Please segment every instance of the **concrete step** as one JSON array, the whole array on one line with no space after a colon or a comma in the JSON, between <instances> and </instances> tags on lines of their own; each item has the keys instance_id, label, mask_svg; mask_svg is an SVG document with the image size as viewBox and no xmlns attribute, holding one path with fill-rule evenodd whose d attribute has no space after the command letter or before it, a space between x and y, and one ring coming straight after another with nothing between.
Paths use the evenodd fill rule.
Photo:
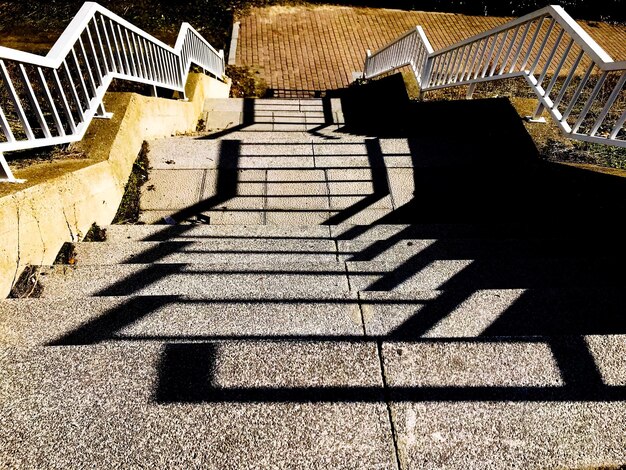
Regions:
<instances>
[{"instance_id":1,"label":"concrete step","mask_svg":"<svg viewBox=\"0 0 626 470\"><path fill-rule=\"evenodd\" d=\"M0 349L1 399L3 461L13 467L78 467L119 468L133 464L166 467L227 468L395 468L394 446L388 426L392 418L400 451L415 461L428 458L439 462L456 451L473 457L476 462L499 461L533 463L533 467L581 461L580 453L593 462L620 461L624 455L622 422L626 421L624 359L626 339L623 335L525 339L520 340L381 342L379 348L375 340L298 342L266 341L185 342L161 344L142 343Z\"/></svg>"},{"instance_id":2,"label":"concrete step","mask_svg":"<svg viewBox=\"0 0 626 470\"><path fill-rule=\"evenodd\" d=\"M211 298L250 299L277 298L296 298L313 300L330 295L341 295L349 291L345 264L336 262L296 263L264 263L179 264L136 264L70 267L66 266L42 267L40 278L44 298L104 296L169 295L193 295Z\"/></svg>"},{"instance_id":3,"label":"concrete step","mask_svg":"<svg viewBox=\"0 0 626 470\"><path fill-rule=\"evenodd\" d=\"M270 292L265 298L255 300L243 299L194 296L147 296L117 297L8 299L0 302L0 345L31 346L54 344L85 344L126 341L145 341L210 340L268 338L282 339L291 338L356 338L364 335L358 300L355 293L336 295L318 295L314 301L272 297Z\"/></svg>"},{"instance_id":4,"label":"concrete step","mask_svg":"<svg viewBox=\"0 0 626 470\"><path fill-rule=\"evenodd\" d=\"M478 289L458 289L422 291L407 289L388 291L359 291L359 300L367 335L391 339L414 340L421 338L474 338L478 340L490 337L528 337L574 335L626 334L626 322L623 317L623 290L620 286L614 287L600 286L596 287L585 286L572 288Z\"/></svg>"},{"instance_id":5,"label":"concrete step","mask_svg":"<svg viewBox=\"0 0 626 470\"><path fill-rule=\"evenodd\" d=\"M130 263L137 264L160 263L170 264L183 263L271 263L288 262L295 263L347 261L375 261L403 263L421 263L423 259L438 260L472 259L478 262L491 259L524 259L531 258L570 259L609 256L614 249L601 246L581 247L580 243L564 240L493 240L471 239L437 240L416 239L369 241L353 241L324 239L270 238L235 238L215 238L208 240L189 239L176 241L131 241L99 243L75 243L77 264L88 265Z\"/></svg>"},{"instance_id":6,"label":"concrete step","mask_svg":"<svg viewBox=\"0 0 626 470\"><path fill-rule=\"evenodd\" d=\"M425 239L397 238L393 236L387 239L373 240L337 240L337 245L339 260L350 261L370 261L419 262L426 258L437 260L471 259L479 262L484 259L548 258L552 259L567 258L574 259L578 258L609 257L614 255L614 247L596 244L587 244L588 240L556 239L488 239L483 238Z\"/></svg>"},{"instance_id":7,"label":"concrete step","mask_svg":"<svg viewBox=\"0 0 626 470\"><path fill-rule=\"evenodd\" d=\"M536 288L618 286L623 284L623 270L624 260L620 258L560 258L542 257L530 258L514 257L474 259L439 259L429 256L424 256L406 261L401 259L396 261L383 260L379 261L350 261L346 263L350 278L351 290L390 291L394 290L407 291L434 290L440 289L447 290L455 289L462 290Z\"/></svg>"},{"instance_id":8,"label":"concrete step","mask_svg":"<svg viewBox=\"0 0 626 470\"><path fill-rule=\"evenodd\" d=\"M250 138L243 132L236 136L224 136L219 139L212 139L208 137L175 137L149 141L149 159L152 168L164 170L189 169L215 169L268 168L286 166L316 166L322 168L367 168L371 167L408 168L427 165L431 167L434 163L421 158L413 158L406 139L376 139L361 137L345 137L340 134L333 136L304 134L299 132L277 138L274 132L260 133L262 132L250 132Z\"/></svg>"},{"instance_id":9,"label":"concrete step","mask_svg":"<svg viewBox=\"0 0 626 470\"><path fill-rule=\"evenodd\" d=\"M98 265L128 263L140 264L159 263L171 264L178 263L194 263L198 264L221 263L262 263L269 264L282 262L301 263L337 261L337 252L334 240L312 239L251 239L214 239L210 241L188 241L101 243L79 243L75 245L77 263L81 265Z\"/></svg>"},{"instance_id":10,"label":"concrete step","mask_svg":"<svg viewBox=\"0 0 626 470\"><path fill-rule=\"evenodd\" d=\"M233 239L237 240L262 239L298 240L305 239L330 239L330 227L318 225L285 227L262 225L234 225L228 226L200 224L196 225L175 226L133 225L114 225L106 226L106 243L119 243L131 241L190 241L197 242L210 241L214 239Z\"/></svg>"},{"instance_id":11,"label":"concrete step","mask_svg":"<svg viewBox=\"0 0 626 470\"><path fill-rule=\"evenodd\" d=\"M0 449L4 466L18 468L94 468L109 469L129 467L233 469L248 468L309 468L321 465L327 468L392 468L395 464L394 446L390 433L387 407L384 400L378 353L375 343L224 342L220 343L135 344L0 349L1 430Z\"/></svg>"},{"instance_id":12,"label":"concrete step","mask_svg":"<svg viewBox=\"0 0 626 470\"><path fill-rule=\"evenodd\" d=\"M160 295L125 297L113 297L8 299L0 302L0 344L22 346L53 344L83 344L123 341L153 341L251 339L316 339L356 340L364 335L391 341L415 341L425 339L473 338L478 341L494 338L519 338L626 334L626 323L623 319L623 295L620 287L583 287L552 289L490 289L470 291L455 289L444 291L365 291L338 295L318 293L315 298L293 298L268 295L251 298L243 293L239 299L228 295Z\"/></svg>"}]
</instances>

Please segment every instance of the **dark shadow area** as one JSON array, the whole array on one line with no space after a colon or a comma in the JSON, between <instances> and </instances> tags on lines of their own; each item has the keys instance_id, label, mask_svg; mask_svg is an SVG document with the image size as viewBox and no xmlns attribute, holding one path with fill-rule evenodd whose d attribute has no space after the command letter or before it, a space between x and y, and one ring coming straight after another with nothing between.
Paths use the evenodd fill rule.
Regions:
<instances>
[{"instance_id":1,"label":"dark shadow area","mask_svg":"<svg viewBox=\"0 0 626 470\"><path fill-rule=\"evenodd\" d=\"M417 103L409 101L401 78L394 76L331 94L341 99L346 124L339 132L362 137L369 168L371 193L340 195L361 198L328 218L325 225L342 224L392 193L390 155L382 146L383 138L405 139L412 166L413 199L371 224L348 228L337 240L355 240L377 225L407 224L392 235L373 240L342 254L350 262L370 262L397 248L410 248L406 240L432 238L432 244L382 265L367 265L356 274L343 264L323 271L308 270L301 266L273 266L253 271L261 277L283 274L305 275L372 276L362 291L406 292L406 299L320 299L306 295L283 298L272 296L231 299L190 299L179 296L137 297L53 341L56 345L91 344L107 341L165 341L154 398L157 403L258 402L484 401L626 401L626 387L605 385L584 336L626 334L622 286L625 257L619 250L625 232L620 223L626 183L616 176L541 161L517 113L506 99ZM212 383L220 340L316 342L404 342L479 343L483 342L524 343L541 342L549 346L565 386L546 387L327 387L219 388ZM281 303L287 306L296 303L341 304L415 307L415 312L387 333L375 336L361 335L234 334L124 335L121 330L174 303L199 307L234 302ZM471 337L429 339L424 336L479 293L489 289L514 289L522 291L480 332ZM239 170L243 142L222 139L215 195L171 215L177 221L190 220L238 196ZM182 273L186 264L159 264L99 291L98 296L132 295L166 277ZM408 284L435 265L445 266L451 266L436 286L438 295L419 301L420 283ZM152 263L188 247L194 240L185 240L152 247L127 262ZM148 239L162 241L191 232L192 226L166 226ZM194 270L192 275L250 273L244 269L205 268ZM254 102L247 105L241 130L254 122ZM332 122L329 96L323 100L324 123ZM287 196L314 199L305 193ZM457 270L452 264L468 261ZM297 238L284 235L273 240Z\"/></svg>"}]
</instances>

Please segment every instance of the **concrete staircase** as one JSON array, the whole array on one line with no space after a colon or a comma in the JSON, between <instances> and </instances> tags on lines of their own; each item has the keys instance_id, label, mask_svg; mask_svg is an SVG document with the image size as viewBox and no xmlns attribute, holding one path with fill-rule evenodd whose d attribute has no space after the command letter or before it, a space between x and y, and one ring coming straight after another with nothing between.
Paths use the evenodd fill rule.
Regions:
<instances>
[{"instance_id":1,"label":"concrete staircase","mask_svg":"<svg viewBox=\"0 0 626 470\"><path fill-rule=\"evenodd\" d=\"M492 164L502 154L480 147L482 136L442 139L435 135L381 137L344 125L349 113L340 100L208 101L208 132L150 142L151 177L142 190L142 225L108 226L106 242L76 243L77 264L41 268L41 298L0 301L0 466L7 468L403 468L583 468L626 462L626 389L623 255L616 254L600 224L571 230L582 221L556 218L537 167L503 163L506 174L535 175L533 197L518 195L519 182L493 180ZM488 206L486 216L475 209L480 201ZM522 154L528 152L525 142L516 148ZM505 199L509 212L497 211Z\"/></svg>"}]
</instances>

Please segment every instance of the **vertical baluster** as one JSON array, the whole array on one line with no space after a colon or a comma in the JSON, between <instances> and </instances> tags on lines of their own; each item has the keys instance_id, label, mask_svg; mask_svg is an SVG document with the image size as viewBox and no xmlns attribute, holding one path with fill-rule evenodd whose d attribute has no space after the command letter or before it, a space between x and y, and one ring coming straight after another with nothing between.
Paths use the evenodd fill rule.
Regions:
<instances>
[{"instance_id":1,"label":"vertical baluster","mask_svg":"<svg viewBox=\"0 0 626 470\"><path fill-rule=\"evenodd\" d=\"M501 34L502 38L502 40L499 46L498 45L498 50L494 57L493 64L493 65L490 70L489 75L490 77L494 75L497 68L497 66L501 58L501 56L509 34L509 30L508 30Z\"/></svg>"},{"instance_id":2,"label":"vertical baluster","mask_svg":"<svg viewBox=\"0 0 626 470\"><path fill-rule=\"evenodd\" d=\"M609 136L610 140L616 139L619 133L622 129L624 125L626 122L626 110L624 110L624 111L620 117L617 121Z\"/></svg>"},{"instance_id":3,"label":"vertical baluster","mask_svg":"<svg viewBox=\"0 0 626 470\"><path fill-rule=\"evenodd\" d=\"M124 67L124 63L123 61L121 48L120 44L118 40L115 26L111 20L108 21L111 33L111 37L113 44L115 48L115 55L117 58L117 72L121 74L125 74L126 70Z\"/></svg>"},{"instance_id":4,"label":"vertical baluster","mask_svg":"<svg viewBox=\"0 0 626 470\"><path fill-rule=\"evenodd\" d=\"M541 17L543 18L538 19L536 24L536 28L530 42L522 64L520 68L523 72L525 70L527 65L529 61L542 28L545 21L546 17Z\"/></svg>"},{"instance_id":5,"label":"vertical baluster","mask_svg":"<svg viewBox=\"0 0 626 470\"><path fill-rule=\"evenodd\" d=\"M532 65L529 72L529 76L533 75L541 59L543 52L555 26L556 22L554 18L552 18L549 24L548 29L538 49L537 56Z\"/></svg>"},{"instance_id":6,"label":"vertical baluster","mask_svg":"<svg viewBox=\"0 0 626 470\"><path fill-rule=\"evenodd\" d=\"M518 36L521 25L518 25L515 29L511 38L509 46L506 51L502 65L499 71L498 70L498 75L502 75L507 64L510 59L514 46Z\"/></svg>"},{"instance_id":7,"label":"vertical baluster","mask_svg":"<svg viewBox=\"0 0 626 470\"><path fill-rule=\"evenodd\" d=\"M472 67L472 71L469 78L477 79L481 66L487 47L488 39L485 38L480 41L479 52L475 63ZM473 77L470 76L473 75Z\"/></svg>"},{"instance_id":8,"label":"vertical baluster","mask_svg":"<svg viewBox=\"0 0 626 470\"><path fill-rule=\"evenodd\" d=\"M605 82L608 75L607 71L603 71L600 76L592 92L588 98L580 114L578 119L572 129L572 133L577 133L588 114L590 110L592 105Z\"/></svg>"},{"instance_id":9,"label":"vertical baluster","mask_svg":"<svg viewBox=\"0 0 626 470\"><path fill-rule=\"evenodd\" d=\"M85 99L84 105L84 109L88 109L91 98L85 81L80 69L80 67L74 47L72 47L70 55L74 63L74 66L79 79L79 83L81 86L81 90Z\"/></svg>"},{"instance_id":10,"label":"vertical baluster","mask_svg":"<svg viewBox=\"0 0 626 470\"><path fill-rule=\"evenodd\" d=\"M90 30L89 23L86 28L89 43L94 59L96 65L95 69L100 86L102 86L104 83L103 77L106 75L106 69L101 68L100 59L99 60L98 55Z\"/></svg>"},{"instance_id":11,"label":"vertical baluster","mask_svg":"<svg viewBox=\"0 0 626 470\"><path fill-rule=\"evenodd\" d=\"M458 81L458 77L460 72L460 69L464 59L467 52L467 46L462 46L464 47L460 48L459 53L452 71L452 76L450 77L451 81L451 83L455 83Z\"/></svg>"},{"instance_id":12,"label":"vertical baluster","mask_svg":"<svg viewBox=\"0 0 626 470\"><path fill-rule=\"evenodd\" d=\"M498 37L499 36L496 35L492 36L492 38L491 45L490 45L488 54L485 57L485 62L484 67L481 74L481 78L485 78L489 69L491 62L495 49L497 42Z\"/></svg>"},{"instance_id":13,"label":"vertical baluster","mask_svg":"<svg viewBox=\"0 0 626 470\"><path fill-rule=\"evenodd\" d=\"M158 45L156 50L157 56L157 61L159 69L160 77L160 82L163 84L167 83L166 82L166 71L164 65L163 53L161 47L159 46Z\"/></svg>"},{"instance_id":14,"label":"vertical baluster","mask_svg":"<svg viewBox=\"0 0 626 470\"><path fill-rule=\"evenodd\" d=\"M465 62L461 76L459 78L459 82L464 82L469 76L471 72L471 68L478 53L479 43L475 42L471 43L466 62Z\"/></svg>"},{"instance_id":15,"label":"vertical baluster","mask_svg":"<svg viewBox=\"0 0 626 470\"><path fill-rule=\"evenodd\" d=\"M6 141L10 143L15 142L15 138L9 124L7 119L2 109L2 107L0 107L0 128L2 131L6 139Z\"/></svg>"},{"instance_id":16,"label":"vertical baluster","mask_svg":"<svg viewBox=\"0 0 626 470\"><path fill-rule=\"evenodd\" d=\"M514 72L522 52L531 27L533 23L531 20L526 25L522 34L520 41L509 70L509 74Z\"/></svg>"},{"instance_id":17,"label":"vertical baluster","mask_svg":"<svg viewBox=\"0 0 626 470\"><path fill-rule=\"evenodd\" d=\"M592 62L586 71L568 105L562 117L561 122L566 122L581 94L585 86L586 86L595 67L595 63Z\"/></svg>"},{"instance_id":18,"label":"vertical baluster","mask_svg":"<svg viewBox=\"0 0 626 470\"><path fill-rule=\"evenodd\" d=\"M124 35L120 26L121 25L117 25L117 39L119 40L119 44L121 48L121 54L123 58L125 67L124 68L124 73L127 75L134 75L130 65L126 45L125 47Z\"/></svg>"},{"instance_id":19,"label":"vertical baluster","mask_svg":"<svg viewBox=\"0 0 626 470\"><path fill-rule=\"evenodd\" d=\"M147 79L152 80L155 74L154 69L151 58L151 53L148 42L145 38L141 38L141 44L145 58L145 61L147 69Z\"/></svg>"},{"instance_id":20,"label":"vertical baluster","mask_svg":"<svg viewBox=\"0 0 626 470\"><path fill-rule=\"evenodd\" d=\"M574 44L574 40L570 39L560 60L554 72L553 77L548 86L544 91L544 96L549 96L558 79L560 73L567 59ZM543 80L543 77L541 81L538 85L538 87Z\"/></svg>"},{"instance_id":21,"label":"vertical baluster","mask_svg":"<svg viewBox=\"0 0 626 470\"><path fill-rule=\"evenodd\" d=\"M41 67L37 67L37 80L40 87L44 92L44 96L52 113L52 117L59 136L64 136L66 135L64 127L61 121L60 116L58 112L57 107L54 101L47 82Z\"/></svg>"},{"instance_id":22,"label":"vertical baluster","mask_svg":"<svg viewBox=\"0 0 626 470\"><path fill-rule=\"evenodd\" d=\"M39 103L35 95L30 79L29 79L25 68L23 64L20 64L18 68L22 80L26 91L26 95L29 102L37 120L40 126L45 138L51 138L51 134L43 113Z\"/></svg>"},{"instance_id":23,"label":"vertical baluster","mask_svg":"<svg viewBox=\"0 0 626 470\"><path fill-rule=\"evenodd\" d=\"M62 106L62 110L70 127L71 134L74 134L76 131L76 126L68 100L63 88L59 75L57 70L52 70L55 88L61 99Z\"/></svg>"},{"instance_id":24,"label":"vertical baluster","mask_svg":"<svg viewBox=\"0 0 626 470\"><path fill-rule=\"evenodd\" d=\"M106 51L111 49L109 44L108 46L108 37L104 43L103 41L102 34L101 34L98 20L96 15L93 20L94 28L96 35L96 41L98 44L103 61L104 65L104 77L110 72L114 72L115 68L112 62L112 57L108 56Z\"/></svg>"},{"instance_id":25,"label":"vertical baluster","mask_svg":"<svg viewBox=\"0 0 626 470\"><path fill-rule=\"evenodd\" d=\"M63 70L66 76L68 82L72 97L75 103L80 122L84 122L84 111L83 104L78 93L78 88L75 84L70 71L69 65L66 58L63 62Z\"/></svg>"},{"instance_id":26,"label":"vertical baluster","mask_svg":"<svg viewBox=\"0 0 626 470\"><path fill-rule=\"evenodd\" d=\"M626 81L626 72L623 72L622 75L613 89L603 108L595 122L590 133L591 136L595 136L606 118L611 108L618 97L623 88Z\"/></svg>"},{"instance_id":27,"label":"vertical baluster","mask_svg":"<svg viewBox=\"0 0 626 470\"><path fill-rule=\"evenodd\" d=\"M561 88L557 97L553 102L554 110L558 107L564 96L566 92L568 87L576 73L579 66L584 55L584 50L581 49L568 75Z\"/></svg>"},{"instance_id":28,"label":"vertical baluster","mask_svg":"<svg viewBox=\"0 0 626 470\"><path fill-rule=\"evenodd\" d=\"M536 85L540 87L549 71L550 66L557 52L565 32L562 28L555 42L555 44L550 53L547 59L544 67Z\"/></svg>"},{"instance_id":29,"label":"vertical baluster","mask_svg":"<svg viewBox=\"0 0 626 470\"><path fill-rule=\"evenodd\" d=\"M145 61L144 53L141 47L141 37L138 38L136 34L132 33L132 39L135 51L137 52L137 61L140 72L141 78L145 79L147 76L147 71Z\"/></svg>"},{"instance_id":30,"label":"vertical baluster","mask_svg":"<svg viewBox=\"0 0 626 470\"><path fill-rule=\"evenodd\" d=\"M85 67L89 81L93 93L93 97L97 95L97 86L92 72L92 68L88 59L82 38L80 36L78 41L79 45L79 50L82 54L84 61Z\"/></svg>"},{"instance_id":31,"label":"vertical baluster","mask_svg":"<svg viewBox=\"0 0 626 470\"><path fill-rule=\"evenodd\" d=\"M5 64L4 61L0 60L0 73L7 89L9 97L15 109L15 111L21 123L28 140L34 140L34 134L25 113L19 97L16 91Z\"/></svg>"},{"instance_id":32,"label":"vertical baluster","mask_svg":"<svg viewBox=\"0 0 626 470\"><path fill-rule=\"evenodd\" d=\"M124 35L122 39L123 44L126 46L126 51L129 58L130 65L132 72L132 77L139 77L139 75L135 59L136 59L136 54L132 47L132 44L129 38L128 29L124 28Z\"/></svg>"}]
</instances>

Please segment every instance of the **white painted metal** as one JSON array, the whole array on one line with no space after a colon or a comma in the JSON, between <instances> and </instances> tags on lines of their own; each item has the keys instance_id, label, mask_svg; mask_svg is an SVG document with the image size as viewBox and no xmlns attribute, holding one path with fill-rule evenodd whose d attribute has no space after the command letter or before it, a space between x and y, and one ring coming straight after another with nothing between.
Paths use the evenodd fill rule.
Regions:
<instances>
[{"instance_id":1,"label":"white painted metal","mask_svg":"<svg viewBox=\"0 0 626 470\"><path fill-rule=\"evenodd\" d=\"M184 96L184 86L192 63L220 79L224 78L225 66L223 52L218 52L187 23L183 24L174 47L170 47L96 3L86 2L49 52L45 57L0 46L0 94L4 93L8 100L0 101L0 181L15 181L3 156L6 152L73 142L82 139L93 117L107 116L101 101L112 79L122 79L173 90Z\"/></svg>"},{"instance_id":2,"label":"white painted metal","mask_svg":"<svg viewBox=\"0 0 626 470\"><path fill-rule=\"evenodd\" d=\"M624 129L626 118L626 61L616 62L559 6L549 6L498 27L434 52L422 29L418 27L366 57L364 78L372 78L407 65L411 65L422 92L463 85L469 86L467 96L471 98L477 83L523 76L539 100L538 112L546 109L567 137L584 141L626 147L626 133ZM412 48L404 46L412 42L418 46Z\"/></svg>"}]
</instances>

